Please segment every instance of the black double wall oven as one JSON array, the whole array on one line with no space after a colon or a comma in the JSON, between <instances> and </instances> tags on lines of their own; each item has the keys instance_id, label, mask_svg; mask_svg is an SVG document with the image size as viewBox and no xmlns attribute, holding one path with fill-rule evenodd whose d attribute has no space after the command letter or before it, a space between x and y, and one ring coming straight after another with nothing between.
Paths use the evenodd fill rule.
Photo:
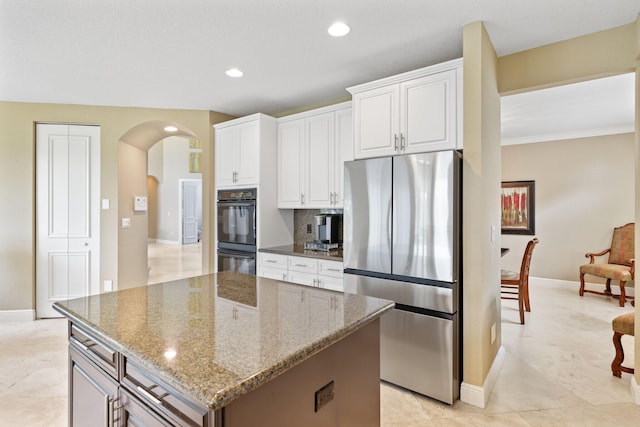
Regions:
<instances>
[{"instance_id":1,"label":"black double wall oven","mask_svg":"<svg viewBox=\"0 0 640 427\"><path fill-rule=\"evenodd\" d=\"M218 271L233 271L255 275L256 273L257 193L255 188L243 189L219 190L217 197L217 253Z\"/></svg>"}]
</instances>

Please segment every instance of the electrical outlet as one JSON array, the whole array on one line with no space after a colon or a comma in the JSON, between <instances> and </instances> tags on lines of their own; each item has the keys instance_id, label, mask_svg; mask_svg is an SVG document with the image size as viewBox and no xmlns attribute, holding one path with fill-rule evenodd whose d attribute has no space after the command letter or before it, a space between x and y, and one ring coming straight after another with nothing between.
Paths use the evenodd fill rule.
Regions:
<instances>
[{"instance_id":1,"label":"electrical outlet","mask_svg":"<svg viewBox=\"0 0 640 427\"><path fill-rule=\"evenodd\" d=\"M494 323L491 325L490 332L490 336L491 344L493 344L495 342L496 338L496 323Z\"/></svg>"},{"instance_id":2,"label":"electrical outlet","mask_svg":"<svg viewBox=\"0 0 640 427\"><path fill-rule=\"evenodd\" d=\"M333 380L315 392L315 412L317 412L324 406L334 399L334 382Z\"/></svg>"},{"instance_id":3,"label":"electrical outlet","mask_svg":"<svg viewBox=\"0 0 640 427\"><path fill-rule=\"evenodd\" d=\"M312 226L311 224L307 224L307 234L311 234L312 232Z\"/></svg>"}]
</instances>

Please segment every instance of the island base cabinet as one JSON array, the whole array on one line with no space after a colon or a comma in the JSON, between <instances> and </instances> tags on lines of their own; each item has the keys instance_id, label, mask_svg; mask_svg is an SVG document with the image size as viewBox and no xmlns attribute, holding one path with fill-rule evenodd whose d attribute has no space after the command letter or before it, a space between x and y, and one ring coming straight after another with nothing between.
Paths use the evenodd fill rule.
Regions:
<instances>
[{"instance_id":1,"label":"island base cabinet","mask_svg":"<svg viewBox=\"0 0 640 427\"><path fill-rule=\"evenodd\" d=\"M70 345L69 348L69 373L70 377L69 386L69 427L100 426L113 426L117 420L115 406L118 394L118 384L109 376L84 357Z\"/></svg>"},{"instance_id":2,"label":"island base cabinet","mask_svg":"<svg viewBox=\"0 0 640 427\"><path fill-rule=\"evenodd\" d=\"M281 375L223 408L223 423L224 427L247 426L275 427L300 426L310 427L349 426L380 426L380 399L379 318L368 325L351 334L329 347L290 369ZM316 410L317 400L326 402Z\"/></svg>"}]
</instances>

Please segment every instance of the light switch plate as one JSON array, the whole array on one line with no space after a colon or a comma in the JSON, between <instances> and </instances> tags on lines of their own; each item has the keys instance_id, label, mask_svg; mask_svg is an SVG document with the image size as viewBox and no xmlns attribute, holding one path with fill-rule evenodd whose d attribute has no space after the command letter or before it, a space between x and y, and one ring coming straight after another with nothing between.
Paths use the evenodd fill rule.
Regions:
<instances>
[{"instance_id":1,"label":"light switch plate","mask_svg":"<svg viewBox=\"0 0 640 427\"><path fill-rule=\"evenodd\" d=\"M108 199L102 199L102 209L104 210L108 210L110 207L110 200Z\"/></svg>"},{"instance_id":2,"label":"light switch plate","mask_svg":"<svg viewBox=\"0 0 640 427\"><path fill-rule=\"evenodd\" d=\"M126 229L130 228L131 224L131 219L129 218L122 218L121 223L121 228Z\"/></svg>"}]
</instances>

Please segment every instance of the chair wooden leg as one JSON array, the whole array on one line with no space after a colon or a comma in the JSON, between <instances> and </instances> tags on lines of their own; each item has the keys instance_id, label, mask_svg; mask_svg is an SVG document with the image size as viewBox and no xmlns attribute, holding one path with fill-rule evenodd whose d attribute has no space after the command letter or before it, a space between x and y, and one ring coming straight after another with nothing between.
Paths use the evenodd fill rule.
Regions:
<instances>
[{"instance_id":1,"label":"chair wooden leg","mask_svg":"<svg viewBox=\"0 0 640 427\"><path fill-rule=\"evenodd\" d=\"M605 294L610 295L612 294L611 287L611 279L607 279L606 284L606 288L604 292Z\"/></svg>"},{"instance_id":2,"label":"chair wooden leg","mask_svg":"<svg viewBox=\"0 0 640 427\"><path fill-rule=\"evenodd\" d=\"M525 324L524 305L524 299L522 286L520 286L518 290L518 301L520 318L520 322L522 325Z\"/></svg>"},{"instance_id":3,"label":"chair wooden leg","mask_svg":"<svg viewBox=\"0 0 640 427\"><path fill-rule=\"evenodd\" d=\"M625 287L624 287L626 282L624 281L620 281L620 290L619 303L620 307L624 307L625 306L626 296Z\"/></svg>"},{"instance_id":4,"label":"chair wooden leg","mask_svg":"<svg viewBox=\"0 0 640 427\"><path fill-rule=\"evenodd\" d=\"M580 281L579 296L584 296L584 289L585 285L584 278L585 273L581 273L580 276Z\"/></svg>"},{"instance_id":5,"label":"chair wooden leg","mask_svg":"<svg viewBox=\"0 0 640 427\"><path fill-rule=\"evenodd\" d=\"M524 305L527 312L531 312L530 305L529 292L528 279L524 284L522 294L523 292L524 301Z\"/></svg>"},{"instance_id":6,"label":"chair wooden leg","mask_svg":"<svg viewBox=\"0 0 640 427\"><path fill-rule=\"evenodd\" d=\"M621 364L624 360L624 351L621 342L621 338L623 334L618 332L614 332L613 337L613 341L614 347L616 352L615 357L611 365L612 373L615 376L619 378L621 377Z\"/></svg>"}]
</instances>

